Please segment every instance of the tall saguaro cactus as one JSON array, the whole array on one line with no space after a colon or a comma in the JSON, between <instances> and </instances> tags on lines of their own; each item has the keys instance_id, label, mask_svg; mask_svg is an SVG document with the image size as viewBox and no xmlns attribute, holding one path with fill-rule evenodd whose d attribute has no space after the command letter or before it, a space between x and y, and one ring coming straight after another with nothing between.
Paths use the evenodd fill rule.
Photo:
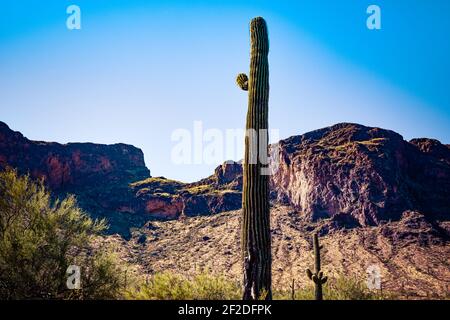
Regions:
<instances>
[{"instance_id":1,"label":"tall saguaro cactus","mask_svg":"<svg viewBox=\"0 0 450 320\"><path fill-rule=\"evenodd\" d=\"M241 89L248 91L248 109L246 121L247 134L245 140L245 151L243 167L243 184L241 238L241 247L244 271L243 300L253 300L262 298L272 299L271 282L271 243L268 175L262 170L267 165L268 141L268 109L269 87L268 53L269 48L267 28L265 20L260 17L252 19L250 25L251 47L250 76L239 74L236 80Z\"/></svg>"},{"instance_id":2,"label":"tall saguaro cactus","mask_svg":"<svg viewBox=\"0 0 450 320\"><path fill-rule=\"evenodd\" d=\"M313 236L313 242L315 261L315 266L314 273L309 269L305 270L309 279L313 281L315 285L315 300L323 300L322 285L326 283L327 279L327 276L324 276L322 271L320 270L321 268L320 255L320 251L323 247L319 244L318 234L316 232Z\"/></svg>"}]
</instances>

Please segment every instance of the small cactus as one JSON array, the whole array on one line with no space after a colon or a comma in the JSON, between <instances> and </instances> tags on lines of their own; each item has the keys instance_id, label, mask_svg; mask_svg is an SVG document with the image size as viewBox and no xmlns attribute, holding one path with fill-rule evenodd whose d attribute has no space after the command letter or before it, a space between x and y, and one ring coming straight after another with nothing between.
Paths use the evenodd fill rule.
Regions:
<instances>
[{"instance_id":1,"label":"small cactus","mask_svg":"<svg viewBox=\"0 0 450 320\"><path fill-rule=\"evenodd\" d=\"M324 276L321 270L320 254L320 250L324 247L319 245L319 241L317 232L313 236L313 242L315 261L315 266L314 273L309 269L306 270L306 273L309 279L313 281L315 285L315 300L323 300L322 285L325 284L327 280L327 276Z\"/></svg>"}]
</instances>

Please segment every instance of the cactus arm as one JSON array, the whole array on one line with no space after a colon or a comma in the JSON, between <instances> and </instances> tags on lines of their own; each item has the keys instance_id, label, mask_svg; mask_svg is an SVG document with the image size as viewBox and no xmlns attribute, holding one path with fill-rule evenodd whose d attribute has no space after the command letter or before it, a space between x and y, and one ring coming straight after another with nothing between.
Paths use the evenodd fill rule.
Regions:
<instances>
[{"instance_id":1,"label":"cactus arm","mask_svg":"<svg viewBox=\"0 0 450 320\"><path fill-rule=\"evenodd\" d=\"M245 73L241 73L237 75L236 82L237 84L242 90L247 91L248 91L248 78L246 74Z\"/></svg>"}]
</instances>

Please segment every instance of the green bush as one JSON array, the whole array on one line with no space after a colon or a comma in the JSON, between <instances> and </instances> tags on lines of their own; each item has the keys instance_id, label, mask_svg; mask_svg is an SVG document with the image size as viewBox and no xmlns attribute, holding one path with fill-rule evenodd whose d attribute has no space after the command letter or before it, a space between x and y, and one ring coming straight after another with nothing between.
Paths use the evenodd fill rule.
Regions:
<instances>
[{"instance_id":1,"label":"green bush","mask_svg":"<svg viewBox=\"0 0 450 320\"><path fill-rule=\"evenodd\" d=\"M348 278L341 275L332 280L326 288L324 295L325 299L332 300L378 300L383 298L378 291L370 290L367 287L366 283L355 278Z\"/></svg>"},{"instance_id":2,"label":"green bush","mask_svg":"<svg viewBox=\"0 0 450 320\"><path fill-rule=\"evenodd\" d=\"M159 300L220 300L241 299L241 289L238 283L227 280L222 276L216 276L206 272L202 272L191 279L186 278L181 276L165 272L156 274L151 277L148 282L128 292L125 298L132 299L139 299L148 300L152 299Z\"/></svg>"},{"instance_id":3,"label":"green bush","mask_svg":"<svg viewBox=\"0 0 450 320\"><path fill-rule=\"evenodd\" d=\"M0 173L0 299L28 299L111 298L117 297L123 285L123 274L115 256L111 254L96 252L91 245L93 239L107 227L104 220L93 222L76 204L75 198L70 196L61 201L52 199L42 182L34 182L27 176L18 176L16 171L8 169ZM81 267L81 289L69 290L66 284L68 276L66 272L69 265L76 265Z\"/></svg>"},{"instance_id":4,"label":"green bush","mask_svg":"<svg viewBox=\"0 0 450 320\"><path fill-rule=\"evenodd\" d=\"M339 275L337 277L331 278L323 288L323 296L324 300L370 300L391 299L395 297L390 294L381 294L379 291L369 290L364 282L356 278L350 278ZM314 291L314 286L309 284L308 286L295 290L295 300L315 300ZM292 294L290 290L283 290L274 292L274 299L285 300L292 299Z\"/></svg>"}]
</instances>

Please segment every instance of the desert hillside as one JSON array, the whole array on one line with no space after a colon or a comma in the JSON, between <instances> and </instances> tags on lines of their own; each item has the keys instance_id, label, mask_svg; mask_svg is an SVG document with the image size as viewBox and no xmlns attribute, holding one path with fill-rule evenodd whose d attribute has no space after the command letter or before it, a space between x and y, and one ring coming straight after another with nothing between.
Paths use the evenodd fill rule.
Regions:
<instances>
[{"instance_id":1,"label":"desert hillside","mask_svg":"<svg viewBox=\"0 0 450 320\"><path fill-rule=\"evenodd\" d=\"M338 230L322 236L320 241L324 244L323 257L323 271L335 278L342 275L360 280L366 278L366 269L371 265L376 265L381 269L382 287L385 292L394 292L402 298L448 298L450 279L450 248L443 239L443 226L432 225L426 221L422 215L415 212L408 212L397 222L381 226ZM151 221L143 228L134 231L132 240L126 241L118 236L107 237L105 241L118 244L122 255L129 261L140 266L143 274L168 271L190 277L202 270L208 269L218 274L224 274L238 282L241 277L241 267L239 245L239 229L240 211L231 211L215 215L170 221ZM293 278L298 288L309 286L309 281L304 271L313 264L311 236L313 231L323 230L324 223L309 223L303 220L296 211L284 206L279 206L272 209L271 225L273 244L273 275L274 287L278 289L289 289Z\"/></svg>"}]
</instances>

